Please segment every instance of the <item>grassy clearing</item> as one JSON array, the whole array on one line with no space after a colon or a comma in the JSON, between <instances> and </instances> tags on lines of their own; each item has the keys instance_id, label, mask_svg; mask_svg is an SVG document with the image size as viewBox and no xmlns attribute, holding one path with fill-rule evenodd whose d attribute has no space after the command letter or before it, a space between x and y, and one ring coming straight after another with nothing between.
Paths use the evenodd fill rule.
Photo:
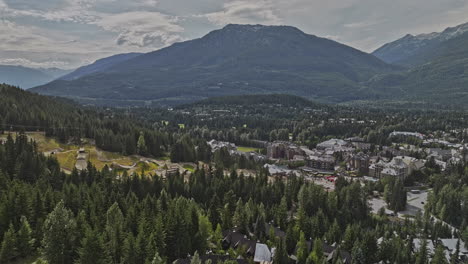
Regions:
<instances>
[{"instance_id":1,"label":"grassy clearing","mask_svg":"<svg viewBox=\"0 0 468 264\"><path fill-rule=\"evenodd\" d=\"M56 153L54 156L56 157L62 168L66 169L71 171L75 167L77 154L76 153L75 151L70 151L68 152Z\"/></svg>"},{"instance_id":2,"label":"grassy clearing","mask_svg":"<svg viewBox=\"0 0 468 264\"><path fill-rule=\"evenodd\" d=\"M239 146L238 148L237 146L237 149L238 151L247 153L248 152L260 152L261 150L260 148L248 147Z\"/></svg>"},{"instance_id":3,"label":"grassy clearing","mask_svg":"<svg viewBox=\"0 0 468 264\"><path fill-rule=\"evenodd\" d=\"M88 155L88 161L92 163L99 170L106 166L111 167L114 162L120 165L130 167L134 165L137 166L129 171L149 173L159 169L158 165L154 163L139 162L139 158L135 156L125 156L119 153L108 152L97 149L96 146L89 144L83 146L63 144L54 138L46 137L44 133L38 132L27 132L26 135L37 143L40 152L49 152L61 149L63 152L57 152L52 156L55 156L60 164L61 168L65 170L72 171L75 167L77 155L77 152L82 146ZM8 134L0 134L0 139L7 138ZM170 160L168 156L161 158L161 160ZM15 138L17 134L12 132L12 136Z\"/></svg>"},{"instance_id":4,"label":"grassy clearing","mask_svg":"<svg viewBox=\"0 0 468 264\"><path fill-rule=\"evenodd\" d=\"M159 167L157 164L150 162L138 162L135 169L135 172L145 174L150 173L160 168Z\"/></svg>"},{"instance_id":5,"label":"grassy clearing","mask_svg":"<svg viewBox=\"0 0 468 264\"><path fill-rule=\"evenodd\" d=\"M191 165L187 164L183 165L183 167L184 169L189 171L193 173L195 172L195 167Z\"/></svg>"}]
</instances>

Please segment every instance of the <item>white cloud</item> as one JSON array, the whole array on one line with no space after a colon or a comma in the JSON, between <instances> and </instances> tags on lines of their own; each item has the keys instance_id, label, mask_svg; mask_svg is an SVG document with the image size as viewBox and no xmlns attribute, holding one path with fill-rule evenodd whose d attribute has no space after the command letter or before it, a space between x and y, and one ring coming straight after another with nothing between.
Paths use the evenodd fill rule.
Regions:
<instances>
[{"instance_id":1,"label":"white cloud","mask_svg":"<svg viewBox=\"0 0 468 264\"><path fill-rule=\"evenodd\" d=\"M173 43L182 40L180 33L184 32L183 28L177 24L178 20L176 17L173 17L156 12L130 12L105 16L94 23L107 31L111 31L119 34L116 41L118 45L124 45L143 47L151 46L155 48L159 48Z\"/></svg>"},{"instance_id":2,"label":"white cloud","mask_svg":"<svg viewBox=\"0 0 468 264\"><path fill-rule=\"evenodd\" d=\"M48 60L54 63L63 62L72 67L112 54L127 52L145 52L157 49L185 39L195 38L230 23L245 24L280 24L296 26L307 33L330 38L366 51L370 51L385 43L396 39L408 33L415 34L442 30L446 27L467 22L468 0L396 0L392 1L382 0L213 0L42 0L0 0L0 63L6 59L13 63L40 64Z\"/></svg>"},{"instance_id":3,"label":"white cloud","mask_svg":"<svg viewBox=\"0 0 468 264\"><path fill-rule=\"evenodd\" d=\"M69 62L65 61L59 61L53 60L40 62L36 61L34 61L24 58L7 58L3 59L0 59L0 65L12 65L16 66L18 65L22 65L33 68L66 68L69 66Z\"/></svg>"},{"instance_id":4,"label":"white cloud","mask_svg":"<svg viewBox=\"0 0 468 264\"><path fill-rule=\"evenodd\" d=\"M282 20L278 17L273 1L267 0L259 0L255 1L247 0L236 0L234 1L229 1L223 5L223 10L202 15L202 17L206 17L211 22L220 26L232 23L239 24L280 24Z\"/></svg>"}]
</instances>

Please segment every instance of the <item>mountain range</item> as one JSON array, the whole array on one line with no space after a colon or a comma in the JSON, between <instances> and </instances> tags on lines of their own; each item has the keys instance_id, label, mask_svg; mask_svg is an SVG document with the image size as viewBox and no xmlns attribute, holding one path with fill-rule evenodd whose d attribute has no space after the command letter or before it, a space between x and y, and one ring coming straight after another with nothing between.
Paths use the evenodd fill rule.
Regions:
<instances>
[{"instance_id":1,"label":"mountain range","mask_svg":"<svg viewBox=\"0 0 468 264\"><path fill-rule=\"evenodd\" d=\"M26 89L51 82L59 77L71 72L71 70L64 70L56 68L43 68L37 69L24 67L22 66L0 65L0 83L4 83L20 87Z\"/></svg>"},{"instance_id":2,"label":"mountain range","mask_svg":"<svg viewBox=\"0 0 468 264\"><path fill-rule=\"evenodd\" d=\"M369 54L331 40L307 34L294 27L282 26L238 25L229 25L222 29L214 31L199 39L178 43L166 48L130 59L102 71L73 80L58 80L32 90L43 94L76 98L88 98L92 100L133 100L154 101L163 100L184 101L216 96L271 93L286 93L337 102L353 100L364 96L364 91L359 91L359 83L366 81L376 74L391 72L399 68L388 64Z\"/></svg>"},{"instance_id":3,"label":"mountain range","mask_svg":"<svg viewBox=\"0 0 468 264\"><path fill-rule=\"evenodd\" d=\"M398 101L425 103L449 103L466 107L468 77L468 23L439 32L414 36L409 35L380 47L372 55L331 40L307 34L296 28L287 26L230 25L210 33L201 38L174 44L167 48L144 54L122 54L101 60L45 85L37 87L31 91L47 95L68 97L84 103L120 105L149 103L178 104L210 97L231 95L285 93L327 102Z\"/></svg>"},{"instance_id":4,"label":"mountain range","mask_svg":"<svg viewBox=\"0 0 468 264\"><path fill-rule=\"evenodd\" d=\"M402 100L444 104L459 107L468 108L468 66L468 23L455 27L449 28L440 33L434 33L410 37L419 40L418 49L410 48L406 37L385 45L373 54L388 62L393 62L407 67L405 71L382 75L377 76L371 79L367 84L369 86L390 98L390 94L398 95L391 99L402 98ZM392 54L401 54L397 57L392 57ZM411 52L405 52L405 50L411 50Z\"/></svg>"},{"instance_id":5,"label":"mountain range","mask_svg":"<svg viewBox=\"0 0 468 264\"><path fill-rule=\"evenodd\" d=\"M373 52L372 54L388 63L406 66L413 66L423 64L441 53L434 53L433 50L443 49L447 41L463 36L468 32L468 22L459 26L447 28L442 32L435 32L427 34L420 34L415 36L410 34L408 34L402 38L384 45Z\"/></svg>"}]
</instances>

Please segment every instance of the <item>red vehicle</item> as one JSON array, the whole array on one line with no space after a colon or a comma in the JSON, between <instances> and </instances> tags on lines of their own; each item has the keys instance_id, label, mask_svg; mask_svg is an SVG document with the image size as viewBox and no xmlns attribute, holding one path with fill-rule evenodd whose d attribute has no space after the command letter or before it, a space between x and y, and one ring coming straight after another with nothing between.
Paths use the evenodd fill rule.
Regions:
<instances>
[{"instance_id":1,"label":"red vehicle","mask_svg":"<svg viewBox=\"0 0 468 264\"><path fill-rule=\"evenodd\" d=\"M336 177L334 176L328 176L327 175L326 180L330 182L335 182L336 181Z\"/></svg>"}]
</instances>

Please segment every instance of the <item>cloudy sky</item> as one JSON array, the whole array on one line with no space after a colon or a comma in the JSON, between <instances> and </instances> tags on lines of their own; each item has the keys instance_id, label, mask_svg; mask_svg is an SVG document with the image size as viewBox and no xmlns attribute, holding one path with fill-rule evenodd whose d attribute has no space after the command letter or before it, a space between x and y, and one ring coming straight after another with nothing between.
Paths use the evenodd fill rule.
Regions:
<instances>
[{"instance_id":1,"label":"cloudy sky","mask_svg":"<svg viewBox=\"0 0 468 264\"><path fill-rule=\"evenodd\" d=\"M212 30L220 28L229 23L250 24L291 25L299 28L307 33L329 38L369 52L383 44L401 37L408 33L414 34L440 31L448 27L468 22L468 0L288 0L0 0L0 64L19 65L34 67L47 67L74 68L113 54L131 52L146 52L158 49L179 41L200 37Z\"/></svg>"}]
</instances>

